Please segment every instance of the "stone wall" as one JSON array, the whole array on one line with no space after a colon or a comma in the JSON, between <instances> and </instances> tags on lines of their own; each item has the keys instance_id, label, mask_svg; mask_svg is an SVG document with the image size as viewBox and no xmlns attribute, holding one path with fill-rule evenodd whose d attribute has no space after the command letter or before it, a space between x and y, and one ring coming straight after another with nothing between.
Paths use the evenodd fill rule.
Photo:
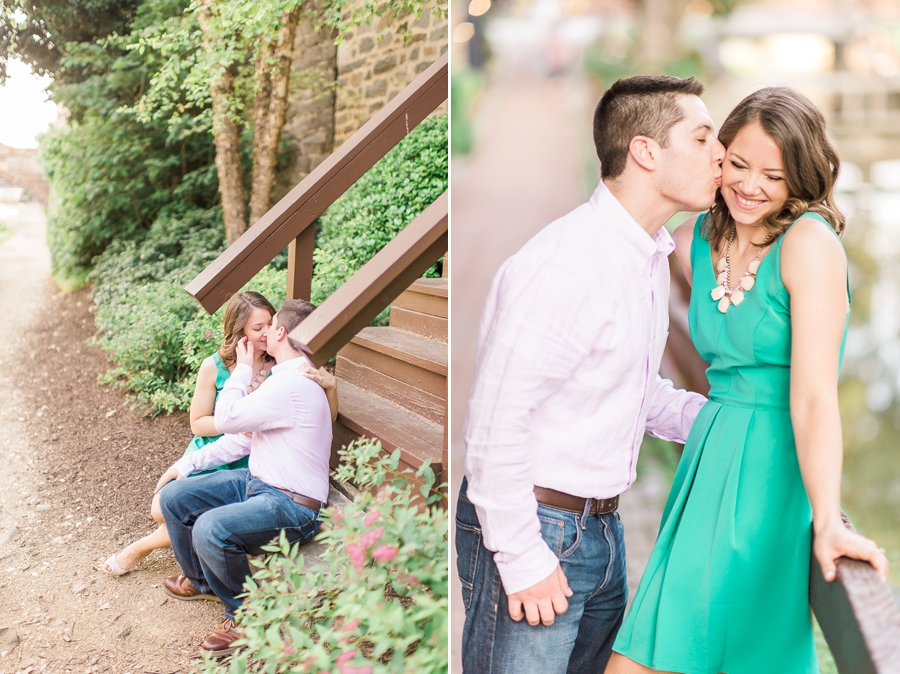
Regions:
<instances>
[{"instance_id":1,"label":"stone wall","mask_svg":"<svg viewBox=\"0 0 900 674\"><path fill-rule=\"evenodd\" d=\"M280 169L275 195L276 202L304 178L388 102L448 49L448 21L435 14L425 13L420 19L392 20L385 19L361 26L339 47L334 46L333 35L327 31L314 31L309 23L301 21L295 42L294 73L301 73L292 84L293 95L283 136L288 148L287 164ZM400 22L409 28L411 38L406 42L398 29ZM446 101L435 113L447 112Z\"/></svg>"},{"instance_id":2,"label":"stone wall","mask_svg":"<svg viewBox=\"0 0 900 674\"><path fill-rule=\"evenodd\" d=\"M338 147L389 101L448 49L448 20L435 14L426 13L419 19L410 18L402 21L410 30L410 39L406 42L397 29L397 20L382 19L380 23L374 21L369 25L360 26L338 50L337 58L338 76L335 109L334 147ZM446 104L437 112L446 111Z\"/></svg>"}]
</instances>

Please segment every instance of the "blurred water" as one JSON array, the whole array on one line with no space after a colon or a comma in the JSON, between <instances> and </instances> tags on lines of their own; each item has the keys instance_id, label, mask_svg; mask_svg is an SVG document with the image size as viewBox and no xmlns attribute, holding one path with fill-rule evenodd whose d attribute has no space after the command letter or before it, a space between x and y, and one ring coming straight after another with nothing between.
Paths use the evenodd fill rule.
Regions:
<instances>
[{"instance_id":1,"label":"blurred water","mask_svg":"<svg viewBox=\"0 0 900 674\"><path fill-rule=\"evenodd\" d=\"M864 172L849 164L846 172L849 180L843 181L839 204L848 217L844 240L848 256L853 300L848 338L840 383L840 401L845 447L843 490L843 505L855 526L885 548L892 563L890 582L895 587L900 586L900 409L900 161L884 161L871 165L868 184L862 180Z\"/></svg>"}]
</instances>

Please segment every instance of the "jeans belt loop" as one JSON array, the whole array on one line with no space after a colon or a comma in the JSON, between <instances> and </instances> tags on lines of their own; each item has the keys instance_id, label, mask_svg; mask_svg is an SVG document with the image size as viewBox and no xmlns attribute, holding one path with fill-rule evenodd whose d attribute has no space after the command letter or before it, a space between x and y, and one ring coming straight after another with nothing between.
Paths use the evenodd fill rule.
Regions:
<instances>
[{"instance_id":1,"label":"jeans belt loop","mask_svg":"<svg viewBox=\"0 0 900 674\"><path fill-rule=\"evenodd\" d=\"M585 499L584 509L582 514L581 523L581 527L583 531L586 530L586 519L590 513L593 500L592 496Z\"/></svg>"}]
</instances>

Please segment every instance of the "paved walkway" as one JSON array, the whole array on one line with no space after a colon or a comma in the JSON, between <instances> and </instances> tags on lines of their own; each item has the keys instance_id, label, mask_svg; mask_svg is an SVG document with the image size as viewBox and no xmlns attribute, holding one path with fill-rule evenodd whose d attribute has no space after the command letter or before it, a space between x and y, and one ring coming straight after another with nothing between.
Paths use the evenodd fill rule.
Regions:
<instances>
[{"instance_id":1,"label":"paved walkway","mask_svg":"<svg viewBox=\"0 0 900 674\"><path fill-rule=\"evenodd\" d=\"M473 372L475 344L480 316L490 284L500 264L543 227L583 202L587 195L586 171L591 155L589 98L582 82L574 78L548 78L507 71L490 80L478 104L475 152L461 161L454 157L452 171L451 283L452 287L452 373L451 406L452 496L458 492L463 464L462 426ZM463 619L454 553L451 558L452 580L452 672L460 672L459 648Z\"/></svg>"}]
</instances>

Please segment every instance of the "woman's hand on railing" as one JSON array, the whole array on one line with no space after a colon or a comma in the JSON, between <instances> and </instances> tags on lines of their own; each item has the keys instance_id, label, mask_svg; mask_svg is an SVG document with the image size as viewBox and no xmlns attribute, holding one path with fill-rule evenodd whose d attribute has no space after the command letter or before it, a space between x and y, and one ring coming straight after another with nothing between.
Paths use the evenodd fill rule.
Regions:
<instances>
[{"instance_id":1,"label":"woman's hand on railing","mask_svg":"<svg viewBox=\"0 0 900 674\"><path fill-rule=\"evenodd\" d=\"M875 542L845 527L844 522L836 522L815 532L814 547L814 553L821 567L825 580L831 582L836 576L836 560L842 556L869 562L879 573L886 580L889 564L883 549L878 547Z\"/></svg>"}]
</instances>

